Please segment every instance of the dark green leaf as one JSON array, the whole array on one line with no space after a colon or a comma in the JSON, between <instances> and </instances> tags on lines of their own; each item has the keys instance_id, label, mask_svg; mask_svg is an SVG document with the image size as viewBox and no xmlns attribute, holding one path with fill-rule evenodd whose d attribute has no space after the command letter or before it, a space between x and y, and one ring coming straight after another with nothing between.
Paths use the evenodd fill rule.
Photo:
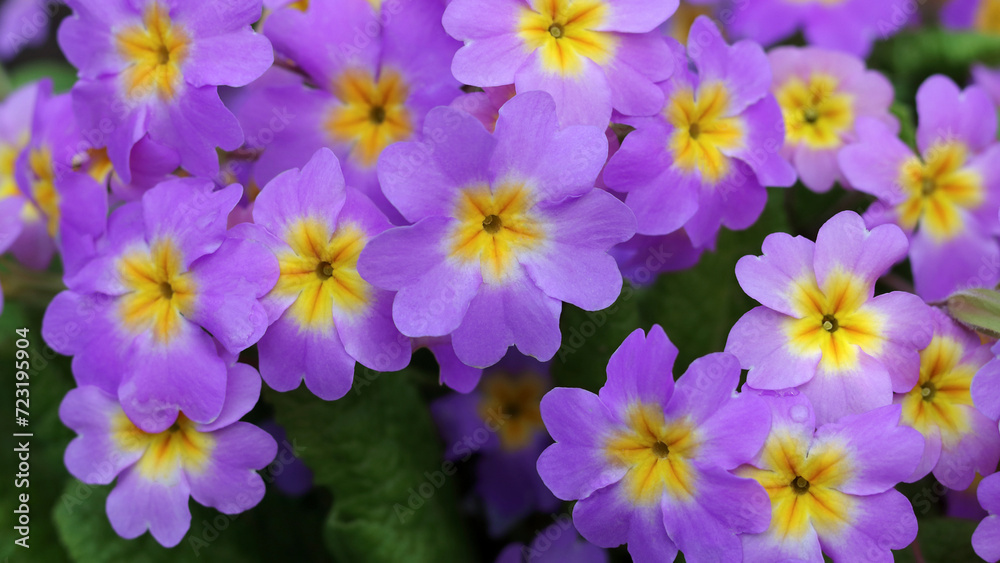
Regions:
<instances>
[{"instance_id":1,"label":"dark green leaf","mask_svg":"<svg viewBox=\"0 0 1000 563\"><path fill-rule=\"evenodd\" d=\"M405 560L410 562L469 561L473 559L465 530L457 512L458 501L453 480L454 466L444 466L440 444L426 408L409 378L402 373L386 374L358 371L352 391L345 397L333 402L322 401L304 389L284 394L272 393L268 397L275 406L277 419L301 450L302 457L314 471L316 484L329 488L335 499L326 524L325 535L328 547L336 559L344 561L392 562Z\"/></svg>"},{"instance_id":2,"label":"dark green leaf","mask_svg":"<svg viewBox=\"0 0 1000 563\"><path fill-rule=\"evenodd\" d=\"M54 517L62 542L75 561L90 563L115 563L125 561L133 563L165 563L179 561L194 561L203 548L198 543L199 552L195 551L188 542L190 535L174 548L166 549L159 544L147 533L134 540L127 540L118 536L111 527L105 511L105 504L112 487L88 485L72 479L66 488L54 512ZM218 546L211 543L204 553L210 552L213 559L232 560L240 554L231 548L230 542L218 542ZM198 523L207 515L200 510L194 510L192 516L194 528L198 531Z\"/></svg>"},{"instance_id":3,"label":"dark green leaf","mask_svg":"<svg viewBox=\"0 0 1000 563\"><path fill-rule=\"evenodd\" d=\"M813 192L800 182L791 188L780 190L771 190L771 197L784 200L784 209L787 220L787 232L804 236L814 240L820 226L837 213L846 210L852 210L860 213L869 201L863 193L853 191L847 192L838 185L823 193Z\"/></svg>"},{"instance_id":4,"label":"dark green leaf","mask_svg":"<svg viewBox=\"0 0 1000 563\"><path fill-rule=\"evenodd\" d=\"M897 562L949 563L963 561L981 561L972 548L971 543L971 536L977 525L975 521L953 518L941 518L920 520L917 540L907 548L893 552ZM921 554L922 560L915 557L917 553Z\"/></svg>"},{"instance_id":5,"label":"dark green leaf","mask_svg":"<svg viewBox=\"0 0 1000 563\"><path fill-rule=\"evenodd\" d=\"M976 63L983 63L989 66L1000 66L1000 35L971 32L961 32L933 28L901 32L886 41L877 43L869 62L869 66L886 74L894 82L897 100L912 101L920 85L927 77L936 74L946 74L961 85L968 80L970 66Z\"/></svg>"},{"instance_id":6,"label":"dark green leaf","mask_svg":"<svg viewBox=\"0 0 1000 563\"><path fill-rule=\"evenodd\" d=\"M0 387L0 403L10 406L7 413L13 420L16 388L15 363L16 342L22 338L14 330L27 328L26 340L30 366L26 386L20 387L28 391L28 427L13 426L14 420L5 421L5 427L14 429L0 437L0 450L7 453L2 464L5 474L12 476L20 472L16 465L21 461L14 452L23 442L28 441L28 468L26 480L12 478L0 480L0 513L7 515L3 524L13 526L14 510L21 507L20 494L26 494L30 532L28 540L30 552L12 543L20 533L0 545L0 560L9 556L15 561L28 559L55 562L69 560L60 545L50 515L68 475L62 463L63 452L72 434L58 419L58 407L64 395L73 386L69 372L68 359L59 357L44 344L39 331L41 311L25 307L16 302L7 302L0 320L0 363L9 375ZM33 434L29 437L13 437L13 432Z\"/></svg>"},{"instance_id":7,"label":"dark green leaf","mask_svg":"<svg viewBox=\"0 0 1000 563\"><path fill-rule=\"evenodd\" d=\"M916 150L916 117L912 106L897 101L893 103L890 109L892 113L898 120L900 125L899 138L910 147Z\"/></svg>"},{"instance_id":8,"label":"dark green leaf","mask_svg":"<svg viewBox=\"0 0 1000 563\"><path fill-rule=\"evenodd\" d=\"M2 100L11 92L13 88L5 68L0 64L0 100Z\"/></svg>"},{"instance_id":9,"label":"dark green leaf","mask_svg":"<svg viewBox=\"0 0 1000 563\"><path fill-rule=\"evenodd\" d=\"M112 529L105 511L105 502L113 486L94 486L71 480L55 506L54 519L59 532L59 538L73 560L83 563L119 563L124 561L144 563L168 563L194 561L328 561L318 541L324 509L312 506L305 500L285 497L278 490L270 489L261 504L247 512L228 516L190 501L192 518L190 531L177 546L168 549L160 545L148 532L133 540L122 539Z\"/></svg>"},{"instance_id":10,"label":"dark green leaf","mask_svg":"<svg viewBox=\"0 0 1000 563\"><path fill-rule=\"evenodd\" d=\"M579 387L596 392L606 382L606 366L609 358L627 336L637 328L648 329L650 325L644 325L639 310L642 292L626 283L616 303L604 310L595 312L584 311L568 304L564 304L560 323L562 335L561 347L551 362L556 386Z\"/></svg>"},{"instance_id":11,"label":"dark green leaf","mask_svg":"<svg viewBox=\"0 0 1000 563\"><path fill-rule=\"evenodd\" d=\"M640 301L639 309L643 317L643 325L661 324L680 352L674 375L679 375L693 359L709 353L723 351L731 326L747 311L758 304L742 292L734 273L735 263L744 255L760 255L763 238L774 232L789 230L784 210L781 190L771 189L767 206L756 224L743 232L723 231L720 235L716 252L706 253L698 265L690 270L662 275Z\"/></svg>"}]
</instances>

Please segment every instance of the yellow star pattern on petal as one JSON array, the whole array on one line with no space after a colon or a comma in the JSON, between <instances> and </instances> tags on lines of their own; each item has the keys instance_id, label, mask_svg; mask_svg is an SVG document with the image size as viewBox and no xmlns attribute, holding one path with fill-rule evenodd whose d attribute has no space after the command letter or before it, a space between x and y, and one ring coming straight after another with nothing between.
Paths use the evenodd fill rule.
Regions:
<instances>
[{"instance_id":1,"label":"yellow star pattern on petal","mask_svg":"<svg viewBox=\"0 0 1000 563\"><path fill-rule=\"evenodd\" d=\"M587 58L600 65L609 61L614 55L618 41L612 34L597 30L606 20L610 7L600 0L531 0L528 6L523 7L517 31L527 51L539 50L543 67L548 72L565 76L578 76L584 68L583 59Z\"/></svg>"},{"instance_id":2,"label":"yellow star pattern on petal","mask_svg":"<svg viewBox=\"0 0 1000 563\"><path fill-rule=\"evenodd\" d=\"M450 256L463 263L480 262L483 280L489 283L500 283L510 274L519 254L533 250L543 242L544 236L543 226L535 210L533 192L522 183L506 182L492 190L486 185L469 187L460 193L453 216L458 219L449 239Z\"/></svg>"},{"instance_id":3,"label":"yellow star pattern on petal","mask_svg":"<svg viewBox=\"0 0 1000 563\"><path fill-rule=\"evenodd\" d=\"M350 224L341 225L333 232L322 219L304 218L290 225L282 238L292 247L289 251L279 254L280 277L273 291L276 295L292 295L297 296L288 311L302 329L329 331L334 327L333 313L335 309L346 314L354 314L364 310L371 300L371 286L363 280L357 270L358 259L367 242L367 236L358 228Z\"/></svg>"},{"instance_id":4,"label":"yellow star pattern on petal","mask_svg":"<svg viewBox=\"0 0 1000 563\"><path fill-rule=\"evenodd\" d=\"M793 353L809 356L819 350L822 355L820 366L829 371L849 370L857 366L859 358L859 349L871 355L880 353L884 344L884 332L887 321L878 313L865 306L868 299L868 286L864 281L841 269L830 274L823 288L819 287L813 277L804 278L792 285L790 298L798 318L787 319L785 328Z\"/></svg>"},{"instance_id":5,"label":"yellow star pattern on petal","mask_svg":"<svg viewBox=\"0 0 1000 563\"><path fill-rule=\"evenodd\" d=\"M786 144L793 146L803 145L812 149L833 149L843 145L844 135L853 130L855 120L853 95L842 90L840 82L836 77L816 71L806 81L796 76L777 86L775 94L782 111L786 127Z\"/></svg>"},{"instance_id":6,"label":"yellow star pattern on petal","mask_svg":"<svg viewBox=\"0 0 1000 563\"><path fill-rule=\"evenodd\" d=\"M935 431L940 431L943 447L955 446L970 429L967 408L973 405L970 390L973 377L981 366L962 362L965 351L964 346L953 338L935 335L929 346L920 352L921 364L918 382L902 399L902 422L927 436Z\"/></svg>"},{"instance_id":7,"label":"yellow star pattern on petal","mask_svg":"<svg viewBox=\"0 0 1000 563\"><path fill-rule=\"evenodd\" d=\"M171 100L175 98L183 82L182 66L189 56L191 39L186 31L171 20L168 8L155 1L147 7L140 23L125 28L117 33L115 39L118 52L130 65L123 73L125 91L131 98L143 98L154 93L164 100Z\"/></svg>"},{"instance_id":8,"label":"yellow star pattern on petal","mask_svg":"<svg viewBox=\"0 0 1000 563\"><path fill-rule=\"evenodd\" d=\"M787 433L775 430L765 444L759 467L743 466L736 471L737 475L755 479L764 487L771 501L772 515L768 533L781 538L802 538L811 524L819 533L836 534L853 522L854 501L847 495L837 490L851 475L850 461L844 449L833 444L825 444L809 449L809 444Z\"/></svg>"},{"instance_id":9,"label":"yellow star pattern on petal","mask_svg":"<svg viewBox=\"0 0 1000 563\"><path fill-rule=\"evenodd\" d=\"M198 431L195 424L181 413L171 427L159 433L147 433L135 426L120 409L112 418L111 429L112 439L119 449L126 452L143 451L142 456L136 464L136 468L142 477L150 481L170 483L176 479L179 470L195 474L201 473L207 467L210 456L215 446L215 439L211 434Z\"/></svg>"},{"instance_id":10,"label":"yellow star pattern on petal","mask_svg":"<svg viewBox=\"0 0 1000 563\"><path fill-rule=\"evenodd\" d=\"M158 343L166 344L179 334L185 315L192 312L196 294L196 283L190 273L182 271L182 255L180 249L168 238L162 238L147 249L128 251L118 261L119 276L123 284L130 291L120 298L119 309L124 325L136 332L152 331L154 338Z\"/></svg>"},{"instance_id":11,"label":"yellow star pattern on petal","mask_svg":"<svg viewBox=\"0 0 1000 563\"><path fill-rule=\"evenodd\" d=\"M699 442L698 433L689 419L666 421L661 407L637 403L629 407L627 413L626 428L618 432L606 442L605 451L611 463L629 468L622 482L631 503L639 505L654 505L666 494L679 501L688 501L696 495L698 473L692 462L698 451Z\"/></svg>"},{"instance_id":12,"label":"yellow star pattern on petal","mask_svg":"<svg viewBox=\"0 0 1000 563\"><path fill-rule=\"evenodd\" d=\"M335 79L332 90L340 102L328 114L325 124L326 131L335 142L351 144L351 157L366 167L373 166L384 148L393 143L409 138L413 132L412 115L405 104L410 94L408 86L399 72L383 67L377 78L367 71L359 69L348 69Z\"/></svg>"},{"instance_id":13,"label":"yellow star pattern on petal","mask_svg":"<svg viewBox=\"0 0 1000 563\"><path fill-rule=\"evenodd\" d=\"M966 145L956 141L943 141L933 145L927 150L923 160L914 156L905 161L899 172L899 183L907 197L897 208L902 226L909 229L918 227L937 241L941 242L949 240L960 234L964 228L962 212L977 209L985 201L985 188L981 174L968 166L970 155Z\"/></svg>"},{"instance_id":14,"label":"yellow star pattern on petal","mask_svg":"<svg viewBox=\"0 0 1000 563\"><path fill-rule=\"evenodd\" d=\"M731 160L723 152L737 149L743 146L745 137L745 128L741 117L727 117L731 96L723 84L716 82L702 85L696 93L689 88L679 90L668 100L665 112L667 120L676 128L669 141L669 149L677 166L689 174L697 169L707 182L714 184L727 175L731 168Z\"/></svg>"},{"instance_id":15,"label":"yellow star pattern on petal","mask_svg":"<svg viewBox=\"0 0 1000 563\"><path fill-rule=\"evenodd\" d=\"M504 374L496 374L481 383L482 398L478 406L478 411L483 420L497 419L498 427L497 433L502 447L508 451L519 450L529 445L539 432L545 431L540 412L540 401L547 389L539 378L531 374L524 374L520 376L512 376Z\"/></svg>"}]
</instances>

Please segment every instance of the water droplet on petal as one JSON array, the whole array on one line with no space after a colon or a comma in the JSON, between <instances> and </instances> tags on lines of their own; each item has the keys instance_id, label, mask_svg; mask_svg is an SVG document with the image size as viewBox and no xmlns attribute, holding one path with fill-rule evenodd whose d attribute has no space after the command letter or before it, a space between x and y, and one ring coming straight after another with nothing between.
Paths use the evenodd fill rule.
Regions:
<instances>
[{"instance_id":1,"label":"water droplet on petal","mask_svg":"<svg viewBox=\"0 0 1000 563\"><path fill-rule=\"evenodd\" d=\"M796 422L804 422L807 420L809 412L808 408L804 405L799 404L792 407L789 412L791 419Z\"/></svg>"}]
</instances>

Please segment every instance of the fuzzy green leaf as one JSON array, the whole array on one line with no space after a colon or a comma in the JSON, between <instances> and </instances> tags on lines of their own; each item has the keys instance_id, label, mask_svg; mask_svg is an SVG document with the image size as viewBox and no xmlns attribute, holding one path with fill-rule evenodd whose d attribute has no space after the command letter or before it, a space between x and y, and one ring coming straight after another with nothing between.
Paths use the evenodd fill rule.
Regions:
<instances>
[{"instance_id":1,"label":"fuzzy green leaf","mask_svg":"<svg viewBox=\"0 0 1000 563\"><path fill-rule=\"evenodd\" d=\"M359 369L352 391L342 399L330 402L319 399L303 388L289 393L270 393L269 398L276 408L276 418L300 448L302 458L314 471L316 484L327 487L333 494L333 506L325 526L325 537L328 548L337 560L344 561L435 563L441 561L473 561L465 530L457 511L458 501L453 480L454 466L446 474L442 461L442 450L427 409L406 373L380 374Z\"/></svg>"}]
</instances>

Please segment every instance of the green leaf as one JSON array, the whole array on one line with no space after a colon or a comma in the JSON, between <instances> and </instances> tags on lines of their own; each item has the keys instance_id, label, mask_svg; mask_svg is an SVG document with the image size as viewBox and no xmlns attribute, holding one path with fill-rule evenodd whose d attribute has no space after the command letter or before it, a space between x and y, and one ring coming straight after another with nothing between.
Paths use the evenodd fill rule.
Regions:
<instances>
[{"instance_id":1,"label":"green leaf","mask_svg":"<svg viewBox=\"0 0 1000 563\"><path fill-rule=\"evenodd\" d=\"M923 563L950 563L958 561L981 561L972 548L971 543L971 537L978 523L974 521L955 518L938 518L920 520L919 525L918 536L914 543L902 550L893 551L896 562L919 562L915 554L920 553Z\"/></svg>"},{"instance_id":2,"label":"green leaf","mask_svg":"<svg viewBox=\"0 0 1000 563\"><path fill-rule=\"evenodd\" d=\"M606 382L606 366L610 357L626 337L637 328L648 330L654 324L660 324L680 351L674 376L679 376L692 360L706 354L723 350L730 328L741 315L757 304L739 288L734 271L736 261L744 255L761 253L761 242L770 232L791 231L786 217L784 189L770 189L768 204L757 223L746 231L736 232L725 230L720 234L716 252L706 253L697 266L689 270L661 275L649 288L634 288L626 284L620 297L612 307L599 312L587 312L565 304L561 320L562 344L551 364L556 385L584 388L595 392Z\"/></svg>"},{"instance_id":3,"label":"green leaf","mask_svg":"<svg viewBox=\"0 0 1000 563\"><path fill-rule=\"evenodd\" d=\"M275 406L277 420L301 449L302 458L314 470L315 484L329 488L335 500L324 529L327 546L336 559L343 561L435 563L441 561L474 561L464 527L457 510L458 502L453 478L454 465L442 464L442 451L428 412L406 372L383 374L358 370L352 391L342 399L326 403L303 388L289 393L269 393L268 398Z\"/></svg>"},{"instance_id":4,"label":"green leaf","mask_svg":"<svg viewBox=\"0 0 1000 563\"><path fill-rule=\"evenodd\" d=\"M0 100L4 99L9 95L13 88L5 68L0 64Z\"/></svg>"},{"instance_id":5,"label":"green leaf","mask_svg":"<svg viewBox=\"0 0 1000 563\"><path fill-rule=\"evenodd\" d=\"M148 533L134 540L126 540L118 536L111 527L105 512L105 503L112 487L91 485L74 480L68 483L53 513L53 518L59 531L61 541L74 560L92 563L110 563L114 561L128 561L141 563L171 562L184 547L177 547L169 551L162 548Z\"/></svg>"},{"instance_id":6,"label":"green leaf","mask_svg":"<svg viewBox=\"0 0 1000 563\"><path fill-rule=\"evenodd\" d=\"M0 513L8 516L4 524L13 526L13 511L22 505L20 495L26 494L30 533L28 539L29 551L12 543L20 535L10 529L10 541L0 542L0 559L25 560L26 555L33 560L58 562L69 560L60 544L50 515L68 475L63 465L63 453L72 433L62 425L58 417L58 407L64 395L73 385L69 372L68 359L59 357L43 343L40 332L41 311L25 307L20 302L6 302L0 321L0 364L7 369L15 367L17 343L23 337L14 331L26 328L27 351L30 365L26 387L28 403L28 427L13 426L13 420L6 421L5 426L11 430L0 435L0 450L9 454L9 466L12 477L19 461L15 451L24 441L28 442L28 479L16 484L14 478L0 480ZM8 371L9 375L0 386L0 403L10 405L9 416L13 419L15 398L24 398L24 393L16 397L15 371ZM13 437L13 432L33 434L29 437Z\"/></svg>"},{"instance_id":7,"label":"green leaf","mask_svg":"<svg viewBox=\"0 0 1000 563\"><path fill-rule=\"evenodd\" d=\"M9 70L10 83L15 89L26 84L45 78L52 78L54 91L58 93L69 91L78 79L76 69L64 62L48 61L37 61Z\"/></svg>"},{"instance_id":8,"label":"green leaf","mask_svg":"<svg viewBox=\"0 0 1000 563\"><path fill-rule=\"evenodd\" d=\"M891 113L897 118L900 124L899 138L910 147L916 150L916 119L914 110L911 105L895 101L890 109Z\"/></svg>"},{"instance_id":9,"label":"green leaf","mask_svg":"<svg viewBox=\"0 0 1000 563\"><path fill-rule=\"evenodd\" d=\"M956 292L947 298L945 305L950 316L961 323L974 330L980 331L995 337L1000 337L1000 291L982 288L974 288Z\"/></svg>"},{"instance_id":10,"label":"green leaf","mask_svg":"<svg viewBox=\"0 0 1000 563\"><path fill-rule=\"evenodd\" d=\"M132 563L169 563L177 561L196 561L199 553L188 543L188 537L175 547L168 549L161 546L148 532L133 540L124 539L117 535L111 527L105 511L106 500L113 486L88 485L73 479L66 487L54 513L54 519L59 530L61 541L75 561L90 563L114 563L125 561ZM236 560L240 553L232 548L231 542L219 542L220 545L210 545L212 559L225 560ZM192 523L198 523L207 516L202 506L192 511Z\"/></svg>"},{"instance_id":11,"label":"green leaf","mask_svg":"<svg viewBox=\"0 0 1000 563\"><path fill-rule=\"evenodd\" d=\"M71 480L62 493L53 515L59 534L59 538L74 561L89 563L118 563L124 561L144 563L163 563L207 561L328 561L318 540L325 510L310 497L291 499L270 487L261 504L244 513L227 515L189 500L192 517L190 530L178 545L172 548L164 548L147 532L132 541L118 536L109 523L105 510L106 500L113 486L97 486Z\"/></svg>"},{"instance_id":12,"label":"green leaf","mask_svg":"<svg viewBox=\"0 0 1000 563\"><path fill-rule=\"evenodd\" d=\"M869 66L886 74L895 84L897 100L912 101L921 83L929 76L935 74L945 74L960 84L967 82L970 67L977 62L992 66L1000 65L1000 36L967 31L959 32L934 28L900 32L886 41L878 42L869 61Z\"/></svg>"},{"instance_id":13,"label":"green leaf","mask_svg":"<svg viewBox=\"0 0 1000 563\"><path fill-rule=\"evenodd\" d=\"M763 239L772 232L789 231L781 190L770 189L768 204L756 224L747 230L739 232L723 230L718 240L717 251L705 254L697 266L689 270L662 275L640 301L639 310L643 316L643 325L660 324L680 351L674 376L679 376L691 361L706 354L723 350L731 327L746 312L758 304L747 296L739 285L734 272L736 262L744 255L760 255Z\"/></svg>"},{"instance_id":14,"label":"green leaf","mask_svg":"<svg viewBox=\"0 0 1000 563\"><path fill-rule=\"evenodd\" d=\"M618 299L612 306L602 311L589 312L564 303L560 324L562 335L561 347L551 362L554 381L557 386L578 387L595 392L606 382L606 365L611 356L625 338L638 328L648 329L650 325L644 325L639 307L643 292L626 283Z\"/></svg>"},{"instance_id":15,"label":"green leaf","mask_svg":"<svg viewBox=\"0 0 1000 563\"><path fill-rule=\"evenodd\" d=\"M846 191L838 184L826 192L818 193L809 189L799 181L793 187L779 191L772 189L771 196L778 200L784 200L784 212L788 222L783 224L783 230L815 239L818 229L828 220L837 213L849 209L860 213L862 208L871 199L861 192Z\"/></svg>"}]
</instances>

